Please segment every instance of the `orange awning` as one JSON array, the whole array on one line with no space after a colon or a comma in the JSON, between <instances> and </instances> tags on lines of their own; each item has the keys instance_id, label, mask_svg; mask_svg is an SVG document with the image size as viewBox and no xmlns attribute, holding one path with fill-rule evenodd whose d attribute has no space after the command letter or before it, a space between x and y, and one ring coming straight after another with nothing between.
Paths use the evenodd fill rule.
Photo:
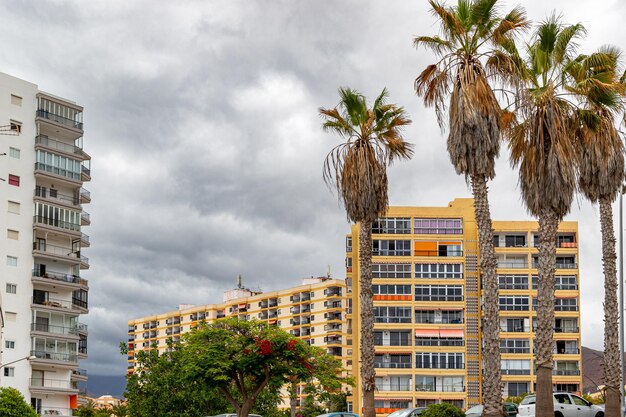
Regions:
<instances>
[{"instance_id":1,"label":"orange awning","mask_svg":"<svg viewBox=\"0 0 626 417\"><path fill-rule=\"evenodd\" d=\"M440 335L440 330L438 329L419 329L415 330L415 336L418 337L439 337Z\"/></svg>"},{"instance_id":2,"label":"orange awning","mask_svg":"<svg viewBox=\"0 0 626 417\"><path fill-rule=\"evenodd\" d=\"M461 329L441 329L439 332L441 337L464 338L463 337L465 332Z\"/></svg>"},{"instance_id":3,"label":"orange awning","mask_svg":"<svg viewBox=\"0 0 626 417\"><path fill-rule=\"evenodd\" d=\"M415 241L414 244L414 250L418 251L437 251L437 242L431 241Z\"/></svg>"},{"instance_id":4,"label":"orange awning","mask_svg":"<svg viewBox=\"0 0 626 417\"><path fill-rule=\"evenodd\" d=\"M269 324L271 325L276 323L277 321L277 319L271 319L270 321L269 319Z\"/></svg>"},{"instance_id":5,"label":"orange awning","mask_svg":"<svg viewBox=\"0 0 626 417\"><path fill-rule=\"evenodd\" d=\"M238 308L242 309L240 308L246 308L247 304L245 303L241 303L243 304L239 304L238 307Z\"/></svg>"}]
</instances>

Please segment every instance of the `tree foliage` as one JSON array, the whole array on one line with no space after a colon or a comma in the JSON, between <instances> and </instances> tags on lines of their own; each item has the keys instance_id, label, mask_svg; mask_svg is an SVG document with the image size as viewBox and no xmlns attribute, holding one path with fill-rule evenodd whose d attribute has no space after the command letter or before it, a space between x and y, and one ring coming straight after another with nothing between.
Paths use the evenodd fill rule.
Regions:
<instances>
[{"instance_id":1,"label":"tree foliage","mask_svg":"<svg viewBox=\"0 0 626 417\"><path fill-rule=\"evenodd\" d=\"M432 404L427 407L420 415L420 417L466 417L462 410L448 403L442 403L440 404Z\"/></svg>"},{"instance_id":2,"label":"tree foliage","mask_svg":"<svg viewBox=\"0 0 626 417\"><path fill-rule=\"evenodd\" d=\"M37 413L25 400L21 393L15 388L8 387L6 388L0 388L0 417L37 417Z\"/></svg>"},{"instance_id":3,"label":"tree foliage","mask_svg":"<svg viewBox=\"0 0 626 417\"><path fill-rule=\"evenodd\" d=\"M222 398L226 398L239 416L246 416L258 402L263 391L276 393L285 385L289 383L310 381L315 377L315 382L329 390L338 390L346 380L341 377L342 370L340 361L316 347L312 347L277 327L256 320L240 321L235 317L210 324L202 324L183 336L180 350L184 364L181 375L187 383L219 390Z\"/></svg>"}]
</instances>

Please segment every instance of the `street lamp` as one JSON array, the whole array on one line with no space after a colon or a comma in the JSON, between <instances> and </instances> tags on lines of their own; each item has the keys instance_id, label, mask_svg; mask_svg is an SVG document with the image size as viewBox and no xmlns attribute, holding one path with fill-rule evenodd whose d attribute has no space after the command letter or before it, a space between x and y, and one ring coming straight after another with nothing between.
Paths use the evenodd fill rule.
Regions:
<instances>
[{"instance_id":1,"label":"street lamp","mask_svg":"<svg viewBox=\"0 0 626 417\"><path fill-rule=\"evenodd\" d=\"M9 365L25 360L31 360L36 359L36 356L32 355L30 355L20 359L9 362L4 364L0 364L0 369L8 365Z\"/></svg>"}]
</instances>

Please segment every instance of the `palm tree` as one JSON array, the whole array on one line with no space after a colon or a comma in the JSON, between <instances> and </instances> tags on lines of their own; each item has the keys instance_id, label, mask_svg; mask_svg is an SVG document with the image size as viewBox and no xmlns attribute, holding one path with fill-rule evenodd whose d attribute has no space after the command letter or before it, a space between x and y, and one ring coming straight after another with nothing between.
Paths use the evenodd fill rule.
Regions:
<instances>
[{"instance_id":1,"label":"palm tree","mask_svg":"<svg viewBox=\"0 0 626 417\"><path fill-rule=\"evenodd\" d=\"M519 182L525 207L539 222L539 250L537 310L537 327L534 345L537 381L536 396L536 417L550 417L554 416L552 379L554 334L554 303L557 230L560 222L570 209L577 183L576 173L577 159L575 144L577 125L576 106L569 101L564 88L565 73L572 60L576 47L575 40L586 32L580 24L565 26L554 14L538 26L531 42L527 47L528 59L522 60L514 45L507 45L509 68L515 69L509 75L517 81L516 112L517 119L507 132L510 139L511 161L514 166L519 166Z\"/></svg>"},{"instance_id":2,"label":"palm tree","mask_svg":"<svg viewBox=\"0 0 626 417\"><path fill-rule=\"evenodd\" d=\"M388 183L386 169L396 158L409 159L412 155L412 145L406 142L401 133L402 128L412 122L403 108L387 102L387 92L385 88L376 99L372 108L368 108L366 98L356 91L348 88L339 88L340 101L336 108L328 109L320 108L319 112L325 120L322 126L325 131L331 131L340 135L344 141L329 152L324 163L324 179L328 185L337 189L339 198L345 207L348 220L360 224L359 235L359 251L361 326L361 371L364 417L375 417L374 398L375 387L372 276L371 266L372 258L372 248L371 233L372 223L388 209Z\"/></svg>"},{"instance_id":3,"label":"palm tree","mask_svg":"<svg viewBox=\"0 0 626 417\"><path fill-rule=\"evenodd\" d=\"M456 7L446 7L434 0L430 0L432 12L440 20L442 36L421 36L414 39L415 47L424 46L434 53L439 61L426 67L415 81L415 90L427 106L434 106L440 126L444 127L445 100L449 97L449 131L447 146L451 161L459 175L463 175L471 184L474 201L476 221L479 233L480 268L483 290L483 315L482 326L483 366L482 389L485 416L491 417L500 416L502 412L502 389L499 332L498 287L496 272L497 265L493 243L493 232L488 197L487 181L495 177L495 161L499 153L501 136L500 127L502 113L481 60L491 57L504 45L512 43L516 34L526 29L528 25L523 8L516 7L503 17L497 11L496 0L459 0Z\"/></svg>"},{"instance_id":4,"label":"palm tree","mask_svg":"<svg viewBox=\"0 0 626 417\"><path fill-rule=\"evenodd\" d=\"M620 351L619 342L619 310L617 298L616 257L612 204L621 191L626 178L623 143L615 126L615 114L624 109L624 85L617 74L617 67L620 51L613 47L605 47L588 56L582 55L568 66L567 73L571 80L570 91L580 97L582 106L578 112L581 123L579 134L580 155L579 186L584 195L593 203L599 203L602 240L602 255L604 270L605 299L604 304L604 366L606 393L606 416L616 416L620 415L621 381Z\"/></svg>"}]
</instances>

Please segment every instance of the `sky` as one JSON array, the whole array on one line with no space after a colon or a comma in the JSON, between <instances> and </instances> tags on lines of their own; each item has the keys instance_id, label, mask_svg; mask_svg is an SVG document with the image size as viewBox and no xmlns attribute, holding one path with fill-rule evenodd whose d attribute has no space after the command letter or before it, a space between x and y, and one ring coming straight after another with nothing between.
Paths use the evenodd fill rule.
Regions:
<instances>
[{"instance_id":1,"label":"sky","mask_svg":"<svg viewBox=\"0 0 626 417\"><path fill-rule=\"evenodd\" d=\"M426 1L302 0L205 0L201 1L127 0L6 0L1 2L0 71L38 84L40 89L73 100L84 106L84 148L92 157L92 181L85 186L92 193L92 203L85 206L93 224L86 228L93 244L85 251L92 267L83 274L90 284L90 314L81 320L89 325L89 358L83 365L91 375L124 375L126 368L125 356L119 354L118 343L126 340L128 319L175 310L179 304L206 304L221 301L223 291L233 288L240 273L246 285L268 291L298 285L303 277L325 274L330 266L332 276L344 278L344 235L350 231L344 210L322 180L322 160L339 139L321 131L317 108L336 106L339 86L355 88L373 99L386 86L392 101L405 107L414 123L404 131L406 139L416 145L413 160L396 164L389 169L390 205L444 206L456 197L472 196L463 178L456 175L445 152L446 133L439 130L433 110L425 107L413 91L413 79L434 59L427 51L412 48L413 36L439 32ZM598 208L578 197L567 220L579 220L583 345L602 350L602 276ZM588 52L607 42L626 49L626 2L615 0L596 2L578 0L536 1L522 1L531 19L540 20L556 9L568 23L582 22L590 32L580 49ZM504 147L490 191L493 219L524 220L529 218L520 201L517 179ZM519 3L502 1L503 10Z\"/></svg>"}]
</instances>

